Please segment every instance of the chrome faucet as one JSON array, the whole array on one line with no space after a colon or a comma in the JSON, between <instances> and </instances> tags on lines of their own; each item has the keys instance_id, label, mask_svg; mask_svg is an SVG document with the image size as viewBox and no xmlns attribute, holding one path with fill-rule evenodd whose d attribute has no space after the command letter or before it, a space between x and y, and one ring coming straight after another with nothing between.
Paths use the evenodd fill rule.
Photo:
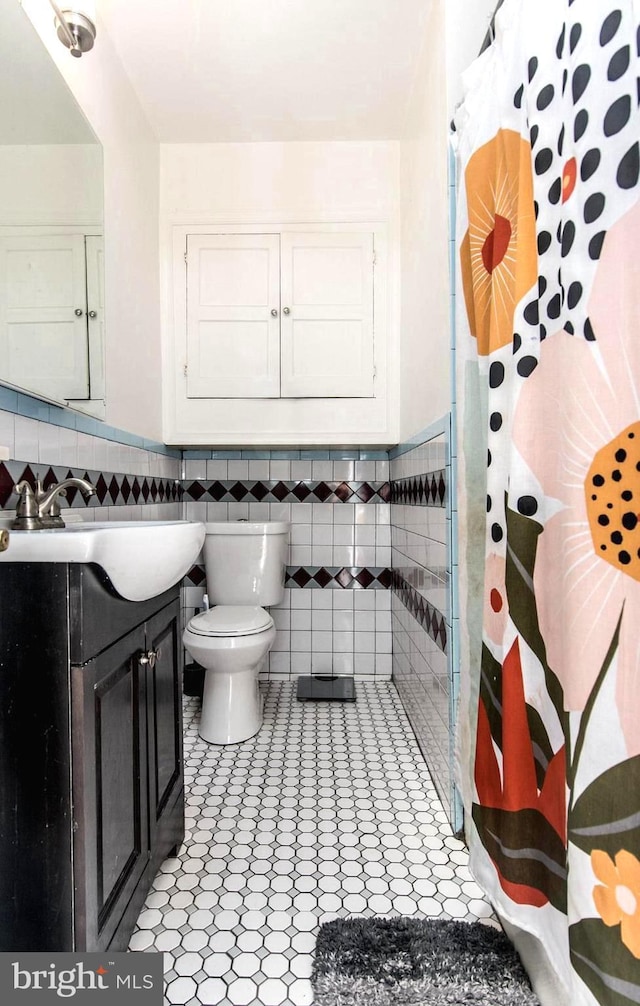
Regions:
<instances>
[{"instance_id":1,"label":"chrome faucet","mask_svg":"<svg viewBox=\"0 0 640 1006\"><path fill-rule=\"evenodd\" d=\"M70 487L77 487L88 497L96 493L96 488L85 479L71 477L51 486L45 492L38 478L35 492L30 483L24 480L14 486L14 490L20 497L16 509L16 517L12 524L13 530L39 530L49 528L61 528L65 526L59 510L58 497L66 494L66 489Z\"/></svg>"}]
</instances>

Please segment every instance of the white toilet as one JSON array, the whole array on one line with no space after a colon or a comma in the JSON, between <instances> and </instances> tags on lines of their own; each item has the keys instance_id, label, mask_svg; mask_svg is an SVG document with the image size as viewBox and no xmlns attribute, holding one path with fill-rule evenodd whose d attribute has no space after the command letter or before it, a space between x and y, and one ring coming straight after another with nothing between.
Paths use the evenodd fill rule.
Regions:
<instances>
[{"instance_id":1,"label":"white toilet","mask_svg":"<svg viewBox=\"0 0 640 1006\"><path fill-rule=\"evenodd\" d=\"M261 606L277 604L283 597L290 523L282 521L248 522L207 522L204 549L207 592L212 608L190 619L183 636L184 646L191 656L206 669L199 733L204 740L216 744L238 743L254 735L262 725L262 704L258 684L258 674L275 639L274 619Z\"/></svg>"}]
</instances>

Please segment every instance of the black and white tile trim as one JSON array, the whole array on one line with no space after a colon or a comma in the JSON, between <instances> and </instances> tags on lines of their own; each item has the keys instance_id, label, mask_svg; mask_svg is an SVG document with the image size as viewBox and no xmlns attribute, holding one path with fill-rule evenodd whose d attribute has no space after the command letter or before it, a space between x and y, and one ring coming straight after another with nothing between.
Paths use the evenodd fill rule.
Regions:
<instances>
[{"instance_id":1,"label":"black and white tile trim","mask_svg":"<svg viewBox=\"0 0 640 1006\"><path fill-rule=\"evenodd\" d=\"M445 616L426 600L413 585L408 582L399 571L394 569L391 573L391 587L403 604L442 651L447 653L448 639L447 625Z\"/></svg>"},{"instance_id":2,"label":"black and white tile trim","mask_svg":"<svg viewBox=\"0 0 640 1006\"><path fill-rule=\"evenodd\" d=\"M16 461L0 462L0 509L15 508L17 497L14 492L14 486L20 481L26 481L35 488L36 478L40 478L45 489L69 477L84 478L96 487L96 494L87 498L77 489L72 487L66 490L66 497L59 497L61 507L95 507L124 505L170 503L179 502L181 498L181 488L178 480L154 476L123 474L97 470L91 470Z\"/></svg>"},{"instance_id":3,"label":"black and white tile trim","mask_svg":"<svg viewBox=\"0 0 640 1006\"><path fill-rule=\"evenodd\" d=\"M288 566L285 575L285 587L290 588L380 589L389 589L391 585L392 571L387 567L364 567ZM199 586L205 583L206 574L204 565L199 564L193 566L185 576L191 585Z\"/></svg>"},{"instance_id":4,"label":"black and white tile trim","mask_svg":"<svg viewBox=\"0 0 640 1006\"><path fill-rule=\"evenodd\" d=\"M388 482L307 481L261 480L252 481L238 480L187 480L183 481L184 501L211 502L318 503L388 503L390 498L390 487Z\"/></svg>"},{"instance_id":5,"label":"black and white tile trim","mask_svg":"<svg viewBox=\"0 0 640 1006\"><path fill-rule=\"evenodd\" d=\"M316 588L314 587L345 589L388 589L391 584L391 569L384 567L349 567L301 566L287 568L285 583L285 587Z\"/></svg>"},{"instance_id":6,"label":"black and white tile trim","mask_svg":"<svg viewBox=\"0 0 640 1006\"><path fill-rule=\"evenodd\" d=\"M401 479L393 479L390 483L389 502L412 505L446 507L447 469L442 469L437 471Z\"/></svg>"}]
</instances>

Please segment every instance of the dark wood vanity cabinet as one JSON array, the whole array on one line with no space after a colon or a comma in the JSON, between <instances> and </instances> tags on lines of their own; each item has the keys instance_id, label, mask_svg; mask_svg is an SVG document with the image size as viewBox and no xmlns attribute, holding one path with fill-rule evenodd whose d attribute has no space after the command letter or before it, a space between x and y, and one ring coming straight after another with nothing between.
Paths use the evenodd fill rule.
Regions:
<instances>
[{"instance_id":1,"label":"dark wood vanity cabinet","mask_svg":"<svg viewBox=\"0 0 640 1006\"><path fill-rule=\"evenodd\" d=\"M184 835L181 660L178 586L151 600L130 603L114 593L105 574L96 566L63 564L4 564L0 586L0 950L125 950L137 917L160 863L180 845Z\"/></svg>"}]
</instances>

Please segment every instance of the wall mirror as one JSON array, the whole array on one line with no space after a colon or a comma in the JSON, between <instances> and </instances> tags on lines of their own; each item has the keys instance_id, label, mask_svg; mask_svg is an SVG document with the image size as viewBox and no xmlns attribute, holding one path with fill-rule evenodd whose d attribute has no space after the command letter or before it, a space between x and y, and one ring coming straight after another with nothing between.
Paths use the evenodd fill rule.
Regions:
<instances>
[{"instance_id":1,"label":"wall mirror","mask_svg":"<svg viewBox=\"0 0 640 1006\"><path fill-rule=\"evenodd\" d=\"M101 146L65 82L17 0L8 0L0 5L0 382L52 402L76 408L100 418L104 417L104 278L102 240L103 224L103 166Z\"/></svg>"}]
</instances>

